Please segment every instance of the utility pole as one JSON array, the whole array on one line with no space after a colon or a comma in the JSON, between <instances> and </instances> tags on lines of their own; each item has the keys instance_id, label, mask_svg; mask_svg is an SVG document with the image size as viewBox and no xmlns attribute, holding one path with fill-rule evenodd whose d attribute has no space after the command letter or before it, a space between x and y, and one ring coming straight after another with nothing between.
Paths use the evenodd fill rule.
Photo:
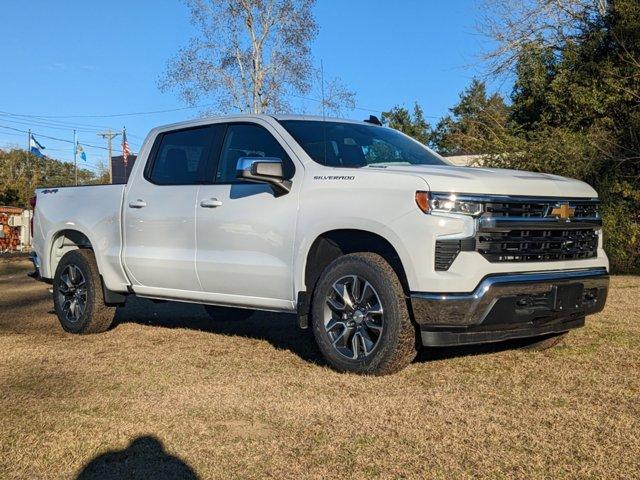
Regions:
<instances>
[{"instance_id":1,"label":"utility pole","mask_svg":"<svg viewBox=\"0 0 640 480\"><path fill-rule=\"evenodd\" d=\"M107 140L108 144L108 152L109 158L108 156L109 173L110 183L113 183L112 160L112 142L113 138L117 137L121 133L112 132L110 128L107 132L101 132L97 134L99 136Z\"/></svg>"},{"instance_id":2,"label":"utility pole","mask_svg":"<svg viewBox=\"0 0 640 480\"><path fill-rule=\"evenodd\" d=\"M30 194L30 186L29 188L30 183L27 176L30 171L31 149L31 139L32 137L31 130L29 127L28 132L28 140L27 144L26 163L25 180L26 188L26 196L27 200L31 195Z\"/></svg>"},{"instance_id":3,"label":"utility pole","mask_svg":"<svg viewBox=\"0 0 640 480\"><path fill-rule=\"evenodd\" d=\"M77 157L77 136L75 128L73 131L74 135L74 140L73 144L74 154L73 152L74 158L75 179L75 184L77 187L78 183L78 178Z\"/></svg>"}]
</instances>

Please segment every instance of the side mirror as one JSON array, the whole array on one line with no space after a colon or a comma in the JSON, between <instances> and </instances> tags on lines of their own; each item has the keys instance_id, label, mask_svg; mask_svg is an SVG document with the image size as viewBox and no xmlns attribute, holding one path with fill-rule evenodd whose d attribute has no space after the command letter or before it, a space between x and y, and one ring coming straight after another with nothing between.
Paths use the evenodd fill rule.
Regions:
<instances>
[{"instance_id":1,"label":"side mirror","mask_svg":"<svg viewBox=\"0 0 640 480\"><path fill-rule=\"evenodd\" d=\"M291 181L284 178L282 160L274 157L241 157L238 161L236 169L236 177L252 182L269 184L273 188L275 196L280 196L290 192L292 183Z\"/></svg>"}]
</instances>

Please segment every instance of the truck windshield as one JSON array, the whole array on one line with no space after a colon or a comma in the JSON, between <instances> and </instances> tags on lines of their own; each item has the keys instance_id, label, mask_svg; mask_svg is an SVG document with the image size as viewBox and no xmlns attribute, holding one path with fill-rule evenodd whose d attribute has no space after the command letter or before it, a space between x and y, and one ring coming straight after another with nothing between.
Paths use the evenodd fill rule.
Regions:
<instances>
[{"instance_id":1,"label":"truck windshield","mask_svg":"<svg viewBox=\"0 0 640 480\"><path fill-rule=\"evenodd\" d=\"M326 166L356 168L372 166L425 165L448 165L443 159L423 145L418 142L408 138L395 130L378 126L353 123L325 121L301 120L285 120L280 122L314 161Z\"/></svg>"}]
</instances>

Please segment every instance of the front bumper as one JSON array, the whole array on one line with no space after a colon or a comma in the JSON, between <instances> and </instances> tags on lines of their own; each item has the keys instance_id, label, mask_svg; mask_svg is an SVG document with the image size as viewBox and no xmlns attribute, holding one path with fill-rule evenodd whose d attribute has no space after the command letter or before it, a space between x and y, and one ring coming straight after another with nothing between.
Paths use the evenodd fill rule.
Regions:
<instances>
[{"instance_id":1,"label":"front bumper","mask_svg":"<svg viewBox=\"0 0 640 480\"><path fill-rule=\"evenodd\" d=\"M422 343L427 346L441 346L490 342L563 332L583 325L585 316L601 311L604 307L608 291L609 277L605 268L490 275L483 279L472 293L411 293L411 304L414 316L420 326Z\"/></svg>"}]
</instances>

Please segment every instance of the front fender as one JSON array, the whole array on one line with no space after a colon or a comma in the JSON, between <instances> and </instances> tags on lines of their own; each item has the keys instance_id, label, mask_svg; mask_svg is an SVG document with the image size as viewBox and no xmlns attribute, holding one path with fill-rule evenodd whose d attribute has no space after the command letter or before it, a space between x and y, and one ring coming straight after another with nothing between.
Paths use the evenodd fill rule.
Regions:
<instances>
[{"instance_id":1,"label":"front fender","mask_svg":"<svg viewBox=\"0 0 640 480\"><path fill-rule=\"evenodd\" d=\"M305 284L305 279L307 258L314 242L322 235L335 230L358 230L378 235L388 241L397 253L402 263L409 285L416 279L416 273L413 265L411 261L411 257L405 243L395 231L384 224L375 220L358 217L346 217L338 220L336 219L318 224L306 231L304 236L300 238L299 246L296 250L296 254L294 260L294 268L295 274L294 283L296 292L308 290Z\"/></svg>"}]
</instances>

